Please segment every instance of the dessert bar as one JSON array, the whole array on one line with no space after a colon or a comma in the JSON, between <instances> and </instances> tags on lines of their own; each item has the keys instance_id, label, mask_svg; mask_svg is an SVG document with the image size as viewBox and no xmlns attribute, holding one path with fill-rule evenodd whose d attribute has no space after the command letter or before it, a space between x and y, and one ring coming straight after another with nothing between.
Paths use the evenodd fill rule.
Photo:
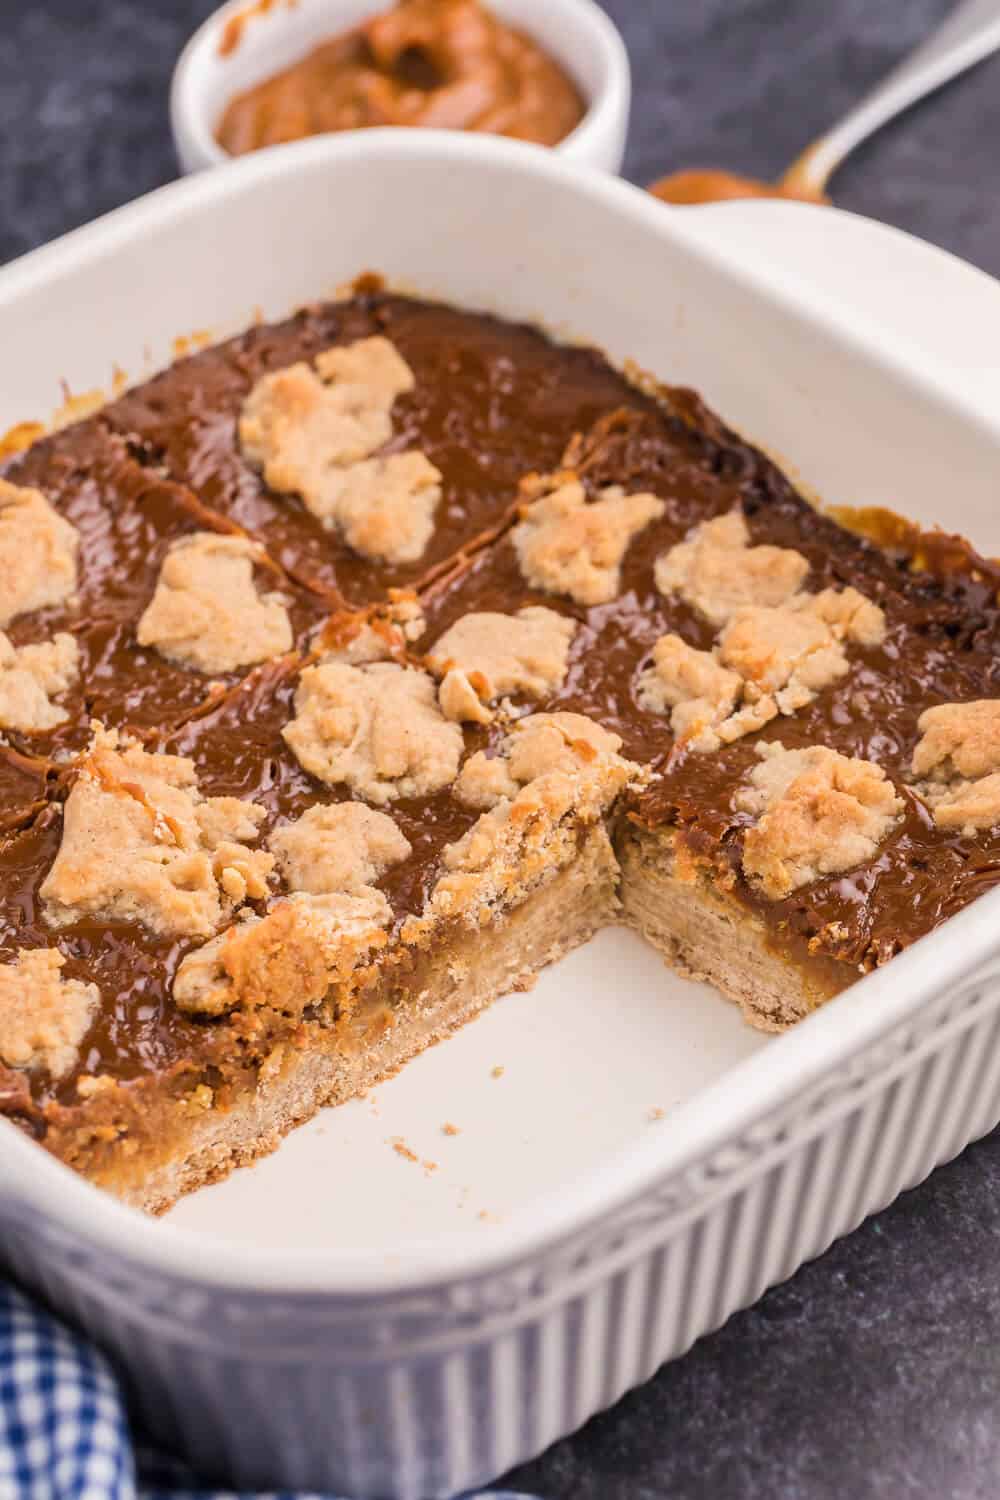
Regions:
<instances>
[{"instance_id":1,"label":"dessert bar","mask_svg":"<svg viewBox=\"0 0 1000 1500\"><path fill-rule=\"evenodd\" d=\"M786 1028L995 884L1000 874L1000 699L996 695L999 572L957 539L923 535L883 514L844 524L805 501L775 463L728 429L689 391L661 387L526 326L386 292L370 275L343 298L198 352L6 461L0 491L0 1111L59 1158L131 1203L154 1210L268 1150L297 1122L366 1088L609 922L633 925L680 971L711 982L764 1029Z\"/></svg>"}]
</instances>

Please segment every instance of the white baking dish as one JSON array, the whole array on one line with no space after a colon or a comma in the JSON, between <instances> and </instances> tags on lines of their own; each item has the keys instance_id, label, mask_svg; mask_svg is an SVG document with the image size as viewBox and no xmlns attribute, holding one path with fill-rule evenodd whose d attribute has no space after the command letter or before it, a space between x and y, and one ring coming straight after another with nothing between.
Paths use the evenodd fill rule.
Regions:
<instances>
[{"instance_id":1,"label":"white baking dish","mask_svg":"<svg viewBox=\"0 0 1000 1500\"><path fill-rule=\"evenodd\" d=\"M439 1497L496 1475L572 1429L997 1122L1000 1107L1000 892L992 893L783 1038L763 1041L713 994L674 978L630 935L610 931L376 1092L300 1130L273 1158L189 1199L164 1221L148 1220L95 1191L6 1125L0 1125L3 1250L14 1271L102 1340L126 1369L145 1422L212 1476L247 1487L310 1486L365 1497ZM501 142L391 131L304 143L174 185L0 272L0 429L58 404L62 377L77 391L167 359L176 333L208 326L221 333L325 293L361 268L376 267L416 290L550 324L699 389L734 422L781 455L829 501L882 504L966 530L986 549L1000 546L994 483L1000 456L1000 289L990 280L907 238L827 210L766 204L671 212L622 183L570 167L551 153ZM428 1173L391 1150L397 1136L439 1167Z\"/></svg>"},{"instance_id":2,"label":"white baking dish","mask_svg":"<svg viewBox=\"0 0 1000 1500\"><path fill-rule=\"evenodd\" d=\"M189 172L225 163L231 156L215 139L215 129L230 98L293 64L319 44L346 31L386 6L385 0L296 0L289 4L277 4L249 17L237 48L223 52L220 45L233 18L248 11L248 0L228 0L196 30L177 61L171 85L170 112L175 145L182 171ZM490 0L491 9L506 23L525 31L565 68L583 93L588 110L578 126L554 148L570 160L618 173L624 156L631 90L630 64L623 40L609 16L592 0Z\"/></svg>"}]
</instances>

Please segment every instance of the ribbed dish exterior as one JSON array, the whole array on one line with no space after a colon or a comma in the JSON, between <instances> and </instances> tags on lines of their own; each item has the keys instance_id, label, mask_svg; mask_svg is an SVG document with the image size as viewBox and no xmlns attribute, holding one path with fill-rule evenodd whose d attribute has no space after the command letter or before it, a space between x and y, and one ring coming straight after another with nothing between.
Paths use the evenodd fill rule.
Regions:
<instances>
[{"instance_id":1,"label":"ribbed dish exterior","mask_svg":"<svg viewBox=\"0 0 1000 1500\"><path fill-rule=\"evenodd\" d=\"M1000 971L993 967L933 1001L835 1072L743 1130L741 1135L558 1244L489 1275L370 1300L320 1294L220 1293L198 1282L196 1265L186 1280L151 1277L145 1267L110 1260L26 1207L6 1221L5 1248L13 1270L107 1347L128 1376L138 1411L154 1436L193 1461L205 1478L248 1488L323 1488L368 1500L431 1500L489 1480L573 1430L802 1264L996 1124L1000 1115Z\"/></svg>"}]
</instances>

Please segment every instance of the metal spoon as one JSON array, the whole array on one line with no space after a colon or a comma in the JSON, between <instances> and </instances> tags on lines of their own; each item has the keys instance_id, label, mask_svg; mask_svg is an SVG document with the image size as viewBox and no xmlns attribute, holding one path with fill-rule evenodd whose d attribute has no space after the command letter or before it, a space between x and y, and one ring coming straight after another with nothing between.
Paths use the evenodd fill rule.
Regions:
<instances>
[{"instance_id":1,"label":"metal spoon","mask_svg":"<svg viewBox=\"0 0 1000 1500\"><path fill-rule=\"evenodd\" d=\"M885 79L830 130L811 144L774 184L713 170L675 172L651 185L650 191L669 202L691 204L718 198L755 197L785 197L825 202L827 183L849 154L886 122L1000 48L1000 0L968 0L958 5L936 31L891 71Z\"/></svg>"}]
</instances>

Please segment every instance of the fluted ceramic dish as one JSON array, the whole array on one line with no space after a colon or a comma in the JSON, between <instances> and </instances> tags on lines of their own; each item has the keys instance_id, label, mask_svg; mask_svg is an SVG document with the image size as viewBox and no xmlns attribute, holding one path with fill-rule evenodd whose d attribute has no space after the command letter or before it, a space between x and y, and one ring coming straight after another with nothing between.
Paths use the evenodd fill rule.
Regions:
<instances>
[{"instance_id":1,"label":"fluted ceramic dish","mask_svg":"<svg viewBox=\"0 0 1000 1500\"><path fill-rule=\"evenodd\" d=\"M11 1269L99 1339L126 1370L143 1421L211 1478L248 1488L301 1487L393 1500L444 1496L492 1477L566 1434L1000 1119L1000 892L993 892L782 1038L759 1037L713 992L675 978L634 936L610 930L375 1092L298 1130L274 1157L186 1200L164 1220L143 1219L77 1178L11 1126L0 1123L2 1249ZM544 323L700 390L727 418L779 456L826 501L885 505L966 531L984 550L1000 550L995 476L1000 465L1000 288L988 278L905 236L828 209L758 203L672 212L619 181L570 166L550 151L459 136L388 131L312 142L263 154L167 188L0 271L0 429L58 405L61 378L76 392L169 360L174 336L201 327L222 334L325 294L362 268L377 268L407 289Z\"/></svg>"}]
</instances>

